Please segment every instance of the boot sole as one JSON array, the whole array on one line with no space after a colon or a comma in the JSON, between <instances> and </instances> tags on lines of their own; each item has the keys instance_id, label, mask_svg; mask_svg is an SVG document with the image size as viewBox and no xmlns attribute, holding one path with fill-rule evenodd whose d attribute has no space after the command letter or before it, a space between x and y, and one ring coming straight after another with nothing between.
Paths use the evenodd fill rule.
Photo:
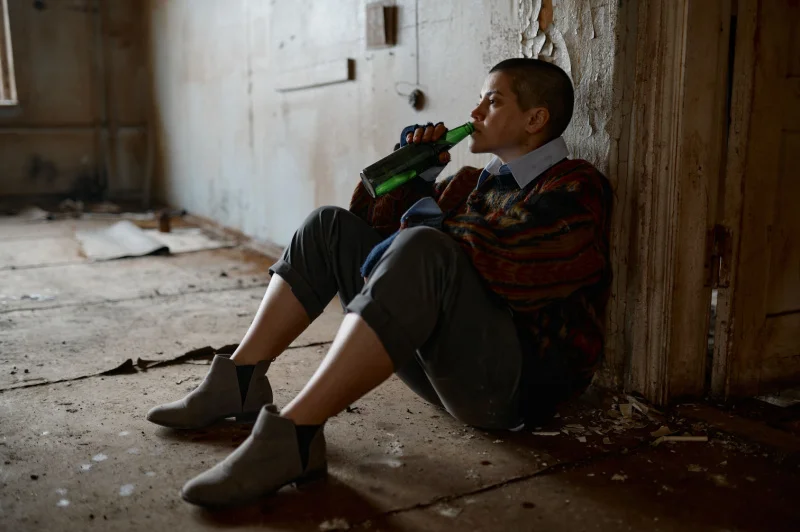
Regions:
<instances>
[{"instance_id":1,"label":"boot sole","mask_svg":"<svg viewBox=\"0 0 800 532\"><path fill-rule=\"evenodd\" d=\"M160 426L177 430L197 430L207 428L221 422L226 419L233 418L239 423L253 423L257 420L260 410L252 413L236 414L222 416L217 418L206 424L198 425L181 425L160 423L160 422L148 419L147 421Z\"/></svg>"},{"instance_id":2,"label":"boot sole","mask_svg":"<svg viewBox=\"0 0 800 532\"><path fill-rule=\"evenodd\" d=\"M323 468L319 469L301 477L288 481L272 491L245 498L233 500L225 503L210 503L189 499L181 489L181 497L185 502L211 510L219 510L253 503L273 495L282 488L289 485L293 485L297 488L325 480L328 475L327 463Z\"/></svg>"}]
</instances>

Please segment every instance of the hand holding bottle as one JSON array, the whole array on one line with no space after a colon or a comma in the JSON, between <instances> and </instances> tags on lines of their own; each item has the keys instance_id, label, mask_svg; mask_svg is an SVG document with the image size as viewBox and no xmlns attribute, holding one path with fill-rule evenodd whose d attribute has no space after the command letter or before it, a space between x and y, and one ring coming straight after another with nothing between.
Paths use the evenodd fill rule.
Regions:
<instances>
[{"instance_id":1,"label":"hand holding bottle","mask_svg":"<svg viewBox=\"0 0 800 532\"><path fill-rule=\"evenodd\" d=\"M417 127L414 132L406 134L406 143L411 144L430 143L438 141L448 131L443 122L438 122L436 125L429 123L425 126ZM449 151L444 151L439 154L439 164L444 165L449 163L451 159Z\"/></svg>"},{"instance_id":2,"label":"hand holding bottle","mask_svg":"<svg viewBox=\"0 0 800 532\"><path fill-rule=\"evenodd\" d=\"M447 130L443 123L429 125L417 127L412 135L410 131L403 140L408 143L398 150L366 168L361 173L362 181L369 194L375 198L391 191L418 176L425 178L426 171L433 167L446 165L450 160L449 149L472 133L475 129L471 123L467 123L451 131Z\"/></svg>"}]
</instances>

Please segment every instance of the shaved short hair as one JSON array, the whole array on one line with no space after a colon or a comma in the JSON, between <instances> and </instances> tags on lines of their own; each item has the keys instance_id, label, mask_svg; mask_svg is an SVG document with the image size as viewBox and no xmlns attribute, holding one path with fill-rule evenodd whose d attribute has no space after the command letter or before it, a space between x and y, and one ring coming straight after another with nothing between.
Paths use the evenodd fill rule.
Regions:
<instances>
[{"instance_id":1,"label":"shaved short hair","mask_svg":"<svg viewBox=\"0 0 800 532\"><path fill-rule=\"evenodd\" d=\"M564 131L571 120L574 107L574 91L572 83L568 75L560 67L542 60L529 58L515 58L501 61L491 69L489 73L502 72L508 74L511 78L512 89L516 96L521 110L526 111L534 107L544 107L548 109L550 118L547 128L550 140L559 137Z\"/></svg>"}]
</instances>

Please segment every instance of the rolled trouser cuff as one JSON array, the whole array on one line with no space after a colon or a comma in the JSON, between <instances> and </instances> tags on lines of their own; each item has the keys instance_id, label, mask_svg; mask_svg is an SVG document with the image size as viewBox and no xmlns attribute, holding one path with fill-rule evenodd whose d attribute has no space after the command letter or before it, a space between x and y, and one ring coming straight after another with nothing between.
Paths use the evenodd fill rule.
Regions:
<instances>
[{"instance_id":1,"label":"rolled trouser cuff","mask_svg":"<svg viewBox=\"0 0 800 532\"><path fill-rule=\"evenodd\" d=\"M280 258L269 270L270 275L279 275L290 287L294 295L298 299L308 315L310 321L314 320L321 315L327 303L323 303L312 287L289 263Z\"/></svg>"},{"instance_id":2,"label":"rolled trouser cuff","mask_svg":"<svg viewBox=\"0 0 800 532\"><path fill-rule=\"evenodd\" d=\"M346 306L346 311L358 314L377 335L392 361L395 370L412 361L417 350L410 340L413 336L402 330L388 312L376 301L369 296L362 293L355 296L353 300Z\"/></svg>"}]
</instances>

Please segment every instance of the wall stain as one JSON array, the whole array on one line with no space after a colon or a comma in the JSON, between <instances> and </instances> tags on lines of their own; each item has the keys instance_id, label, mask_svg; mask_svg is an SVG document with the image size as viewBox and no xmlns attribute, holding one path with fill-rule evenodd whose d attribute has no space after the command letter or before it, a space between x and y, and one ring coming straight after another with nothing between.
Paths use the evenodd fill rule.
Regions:
<instances>
[{"instance_id":1,"label":"wall stain","mask_svg":"<svg viewBox=\"0 0 800 532\"><path fill-rule=\"evenodd\" d=\"M59 172L55 164L51 161L35 153L29 160L27 175L28 179L34 181L44 180L48 184L56 180Z\"/></svg>"}]
</instances>

